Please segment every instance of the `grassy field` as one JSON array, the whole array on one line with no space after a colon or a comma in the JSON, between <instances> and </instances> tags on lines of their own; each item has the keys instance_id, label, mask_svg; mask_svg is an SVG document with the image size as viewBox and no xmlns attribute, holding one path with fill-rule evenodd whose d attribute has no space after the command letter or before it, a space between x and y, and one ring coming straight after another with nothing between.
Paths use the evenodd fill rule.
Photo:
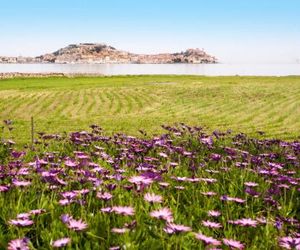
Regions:
<instances>
[{"instance_id":1,"label":"grassy field","mask_svg":"<svg viewBox=\"0 0 300 250\"><path fill-rule=\"evenodd\" d=\"M135 135L140 128L150 133L161 133L161 124L173 124L177 122L183 122L188 124L206 126L209 130L218 129L232 129L236 132L240 131L255 135L256 131L261 130L266 132L266 137L276 137L286 139L296 139L300 133L300 77L209 77L187 76L117 76L115 77L107 77L49 78L9 79L0 81L0 120L9 119L14 121L15 130L12 131L12 135L15 140L22 142L30 141L30 117L33 116L35 121L35 131L58 132L87 129L88 125L95 123L101 126L109 133L120 131Z\"/></svg>"},{"instance_id":2,"label":"grassy field","mask_svg":"<svg viewBox=\"0 0 300 250\"><path fill-rule=\"evenodd\" d=\"M0 140L0 249L16 250L71 249L108 249L112 250L161 249L171 250L188 249L267 249L300 249L300 167L300 142L296 141L300 133L300 77L207 77L185 76L125 76L123 77L20 79L0 80L0 119L12 119L14 129L10 130L10 125L4 127L1 137L19 142L16 146L11 140ZM30 117L34 117L35 132L43 131L56 133L78 131L70 134L63 134L59 137L43 136L29 147L23 144L30 142ZM263 139L260 130L267 132L264 137L281 138L288 141ZM216 130L234 129L234 133L211 131ZM188 123L169 127L161 124ZM139 129L147 131L148 135L139 133ZM105 131L95 125L89 128L90 124L99 124ZM250 135L237 134L240 130Z\"/></svg>"}]
</instances>

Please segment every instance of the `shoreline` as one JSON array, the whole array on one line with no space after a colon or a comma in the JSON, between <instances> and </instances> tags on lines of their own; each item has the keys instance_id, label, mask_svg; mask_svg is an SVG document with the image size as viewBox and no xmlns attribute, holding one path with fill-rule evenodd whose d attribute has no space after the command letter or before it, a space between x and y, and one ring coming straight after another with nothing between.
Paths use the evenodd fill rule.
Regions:
<instances>
[{"instance_id":1,"label":"shoreline","mask_svg":"<svg viewBox=\"0 0 300 250\"><path fill-rule=\"evenodd\" d=\"M6 73L0 73L0 79L4 79L23 78L39 78L58 77L68 77L66 78L79 77L81 76L86 77L96 77L105 76L102 74L94 74L84 73L86 74L78 73L57 73L53 72L47 73L29 73L13 72L10 72Z\"/></svg>"}]
</instances>

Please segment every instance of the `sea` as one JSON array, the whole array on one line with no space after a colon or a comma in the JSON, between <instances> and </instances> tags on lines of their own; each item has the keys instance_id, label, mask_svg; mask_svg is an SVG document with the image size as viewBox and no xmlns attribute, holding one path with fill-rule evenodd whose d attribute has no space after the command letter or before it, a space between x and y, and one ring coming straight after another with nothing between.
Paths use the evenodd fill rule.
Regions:
<instances>
[{"instance_id":1,"label":"sea","mask_svg":"<svg viewBox=\"0 0 300 250\"><path fill-rule=\"evenodd\" d=\"M283 76L300 75L300 63L296 64L224 64L220 63L218 64L0 64L0 73L10 73L14 72L25 73L54 73L77 74L87 74L116 75L149 75L147 74L156 75L168 74L175 75L191 75L214 76L237 76L235 75L244 76Z\"/></svg>"}]
</instances>

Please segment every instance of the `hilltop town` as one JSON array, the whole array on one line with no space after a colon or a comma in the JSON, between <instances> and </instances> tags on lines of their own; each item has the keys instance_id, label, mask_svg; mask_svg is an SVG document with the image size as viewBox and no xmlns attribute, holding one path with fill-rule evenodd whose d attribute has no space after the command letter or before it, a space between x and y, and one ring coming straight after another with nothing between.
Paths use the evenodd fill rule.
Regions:
<instances>
[{"instance_id":1,"label":"hilltop town","mask_svg":"<svg viewBox=\"0 0 300 250\"><path fill-rule=\"evenodd\" d=\"M62 48L54 52L36 57L0 57L0 63L49 63L72 64L79 63L102 64L106 63L111 64L124 64L128 63L147 64L161 64L184 63L196 64L207 63L217 63L217 58L208 54L202 49L189 49L183 52L175 53L164 53L151 55L149 54L137 54L119 50L111 46L95 43L81 43L79 44L72 44L64 48Z\"/></svg>"}]
</instances>

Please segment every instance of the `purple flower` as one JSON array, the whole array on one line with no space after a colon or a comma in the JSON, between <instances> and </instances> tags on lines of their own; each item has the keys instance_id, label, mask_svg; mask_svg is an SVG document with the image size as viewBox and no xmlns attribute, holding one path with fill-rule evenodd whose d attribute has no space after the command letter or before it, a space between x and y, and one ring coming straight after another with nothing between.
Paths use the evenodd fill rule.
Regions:
<instances>
[{"instance_id":1,"label":"purple flower","mask_svg":"<svg viewBox=\"0 0 300 250\"><path fill-rule=\"evenodd\" d=\"M209 216L214 217L218 217L222 214L218 211L212 210L209 210L208 213Z\"/></svg>"},{"instance_id":2,"label":"purple flower","mask_svg":"<svg viewBox=\"0 0 300 250\"><path fill-rule=\"evenodd\" d=\"M171 234L183 232L187 232L193 230L190 227L182 225L171 223L167 223L166 227L163 229L166 233Z\"/></svg>"},{"instance_id":3,"label":"purple flower","mask_svg":"<svg viewBox=\"0 0 300 250\"><path fill-rule=\"evenodd\" d=\"M202 221L202 225L206 227L218 229L218 228L222 228L222 225L219 223L213 222L208 220L206 221Z\"/></svg>"},{"instance_id":4,"label":"purple flower","mask_svg":"<svg viewBox=\"0 0 300 250\"><path fill-rule=\"evenodd\" d=\"M133 213L135 213L133 208L128 206L114 206L113 208L112 206L112 211L116 213L117 214L123 215L127 215L130 216L135 214Z\"/></svg>"},{"instance_id":5,"label":"purple flower","mask_svg":"<svg viewBox=\"0 0 300 250\"><path fill-rule=\"evenodd\" d=\"M9 221L9 224L22 227L30 226L34 224L35 223L31 220L27 218L23 218L25 219L15 219L15 220L13 219Z\"/></svg>"},{"instance_id":6,"label":"purple flower","mask_svg":"<svg viewBox=\"0 0 300 250\"><path fill-rule=\"evenodd\" d=\"M222 157L220 154L213 153L210 155L210 159L214 160L215 161L220 161Z\"/></svg>"},{"instance_id":7,"label":"purple flower","mask_svg":"<svg viewBox=\"0 0 300 250\"><path fill-rule=\"evenodd\" d=\"M240 204L245 203L245 200L240 198L231 197L224 195L225 196L221 196L221 200L224 201L233 201L237 203L242 203Z\"/></svg>"},{"instance_id":8,"label":"purple flower","mask_svg":"<svg viewBox=\"0 0 300 250\"><path fill-rule=\"evenodd\" d=\"M0 185L0 193L3 192L7 192L9 190L9 186L7 185Z\"/></svg>"},{"instance_id":9,"label":"purple flower","mask_svg":"<svg viewBox=\"0 0 300 250\"><path fill-rule=\"evenodd\" d=\"M163 199L162 196L153 194L154 193L146 193L144 196L144 200L149 202L152 203L162 203Z\"/></svg>"},{"instance_id":10,"label":"purple flower","mask_svg":"<svg viewBox=\"0 0 300 250\"><path fill-rule=\"evenodd\" d=\"M73 216L71 216L67 214L62 214L60 218L61 218L61 221L65 224L69 222L72 217Z\"/></svg>"},{"instance_id":11,"label":"purple flower","mask_svg":"<svg viewBox=\"0 0 300 250\"><path fill-rule=\"evenodd\" d=\"M15 179L12 181L13 185L21 187L29 186L31 183L30 181L24 181Z\"/></svg>"},{"instance_id":12,"label":"purple flower","mask_svg":"<svg viewBox=\"0 0 300 250\"><path fill-rule=\"evenodd\" d=\"M28 218L32 215L29 213L21 213L17 215L17 219L22 219L22 220L26 219L30 219Z\"/></svg>"},{"instance_id":13,"label":"purple flower","mask_svg":"<svg viewBox=\"0 0 300 250\"><path fill-rule=\"evenodd\" d=\"M44 209L37 209L29 211L30 214L33 215L37 215L45 213L47 211Z\"/></svg>"},{"instance_id":14,"label":"purple flower","mask_svg":"<svg viewBox=\"0 0 300 250\"><path fill-rule=\"evenodd\" d=\"M245 246L240 242L232 239L225 239L224 237L223 242L223 243L229 247L236 249L244 249Z\"/></svg>"},{"instance_id":15,"label":"purple flower","mask_svg":"<svg viewBox=\"0 0 300 250\"><path fill-rule=\"evenodd\" d=\"M73 230L76 231L80 231L85 230L88 226L87 224L80 219L81 220L76 220L72 218L71 217L67 224L67 226L68 228Z\"/></svg>"},{"instance_id":16,"label":"purple flower","mask_svg":"<svg viewBox=\"0 0 300 250\"><path fill-rule=\"evenodd\" d=\"M71 239L69 238L62 238L60 239L59 239L55 241L51 244L54 248L58 248L63 247L67 245L71 242Z\"/></svg>"},{"instance_id":17,"label":"purple flower","mask_svg":"<svg viewBox=\"0 0 300 250\"><path fill-rule=\"evenodd\" d=\"M200 233L196 233L195 236L196 239L203 241L206 245L210 245L217 246L221 245L221 242L218 240L208 236L204 235Z\"/></svg>"},{"instance_id":18,"label":"purple flower","mask_svg":"<svg viewBox=\"0 0 300 250\"><path fill-rule=\"evenodd\" d=\"M300 248L300 238L284 237L280 238L279 239L279 246L280 246L286 249L294 249L299 250Z\"/></svg>"},{"instance_id":19,"label":"purple flower","mask_svg":"<svg viewBox=\"0 0 300 250\"><path fill-rule=\"evenodd\" d=\"M100 210L105 213L111 213L112 212L112 208L110 207L104 207L106 208L101 208Z\"/></svg>"},{"instance_id":20,"label":"purple flower","mask_svg":"<svg viewBox=\"0 0 300 250\"><path fill-rule=\"evenodd\" d=\"M112 199L113 196L109 193L107 192L103 192L105 193L98 192L96 196L98 198L102 200L107 201L111 199Z\"/></svg>"},{"instance_id":21,"label":"purple flower","mask_svg":"<svg viewBox=\"0 0 300 250\"><path fill-rule=\"evenodd\" d=\"M141 184L147 185L151 184L153 181L152 179L144 177L145 176L133 176L129 178L128 181L134 184L139 185L143 185Z\"/></svg>"},{"instance_id":22,"label":"purple flower","mask_svg":"<svg viewBox=\"0 0 300 250\"><path fill-rule=\"evenodd\" d=\"M59 199L59 203L61 206L65 206L70 204L76 201L69 199L71 200L67 199L61 199L60 201Z\"/></svg>"},{"instance_id":23,"label":"purple flower","mask_svg":"<svg viewBox=\"0 0 300 250\"><path fill-rule=\"evenodd\" d=\"M23 238L19 239L11 240L8 244L8 245L7 249L10 250L30 250L29 246L28 242L29 244L29 239L27 238Z\"/></svg>"},{"instance_id":24,"label":"purple flower","mask_svg":"<svg viewBox=\"0 0 300 250\"><path fill-rule=\"evenodd\" d=\"M245 182L244 185L248 187L254 187L258 186L258 184L254 182Z\"/></svg>"},{"instance_id":25,"label":"purple flower","mask_svg":"<svg viewBox=\"0 0 300 250\"><path fill-rule=\"evenodd\" d=\"M202 195L209 196L213 196L217 195L217 193L210 191L208 192L201 192Z\"/></svg>"},{"instance_id":26,"label":"purple flower","mask_svg":"<svg viewBox=\"0 0 300 250\"><path fill-rule=\"evenodd\" d=\"M150 214L150 216L155 218L164 220L168 222L172 222L173 220L173 218L171 210L168 208L160 208L162 209L152 211Z\"/></svg>"},{"instance_id":27,"label":"purple flower","mask_svg":"<svg viewBox=\"0 0 300 250\"><path fill-rule=\"evenodd\" d=\"M256 227L258 223L256 220L253 220L249 218L245 218L237 220L233 221L230 221L231 224L239 225L245 227L249 226L250 227Z\"/></svg>"}]
</instances>

